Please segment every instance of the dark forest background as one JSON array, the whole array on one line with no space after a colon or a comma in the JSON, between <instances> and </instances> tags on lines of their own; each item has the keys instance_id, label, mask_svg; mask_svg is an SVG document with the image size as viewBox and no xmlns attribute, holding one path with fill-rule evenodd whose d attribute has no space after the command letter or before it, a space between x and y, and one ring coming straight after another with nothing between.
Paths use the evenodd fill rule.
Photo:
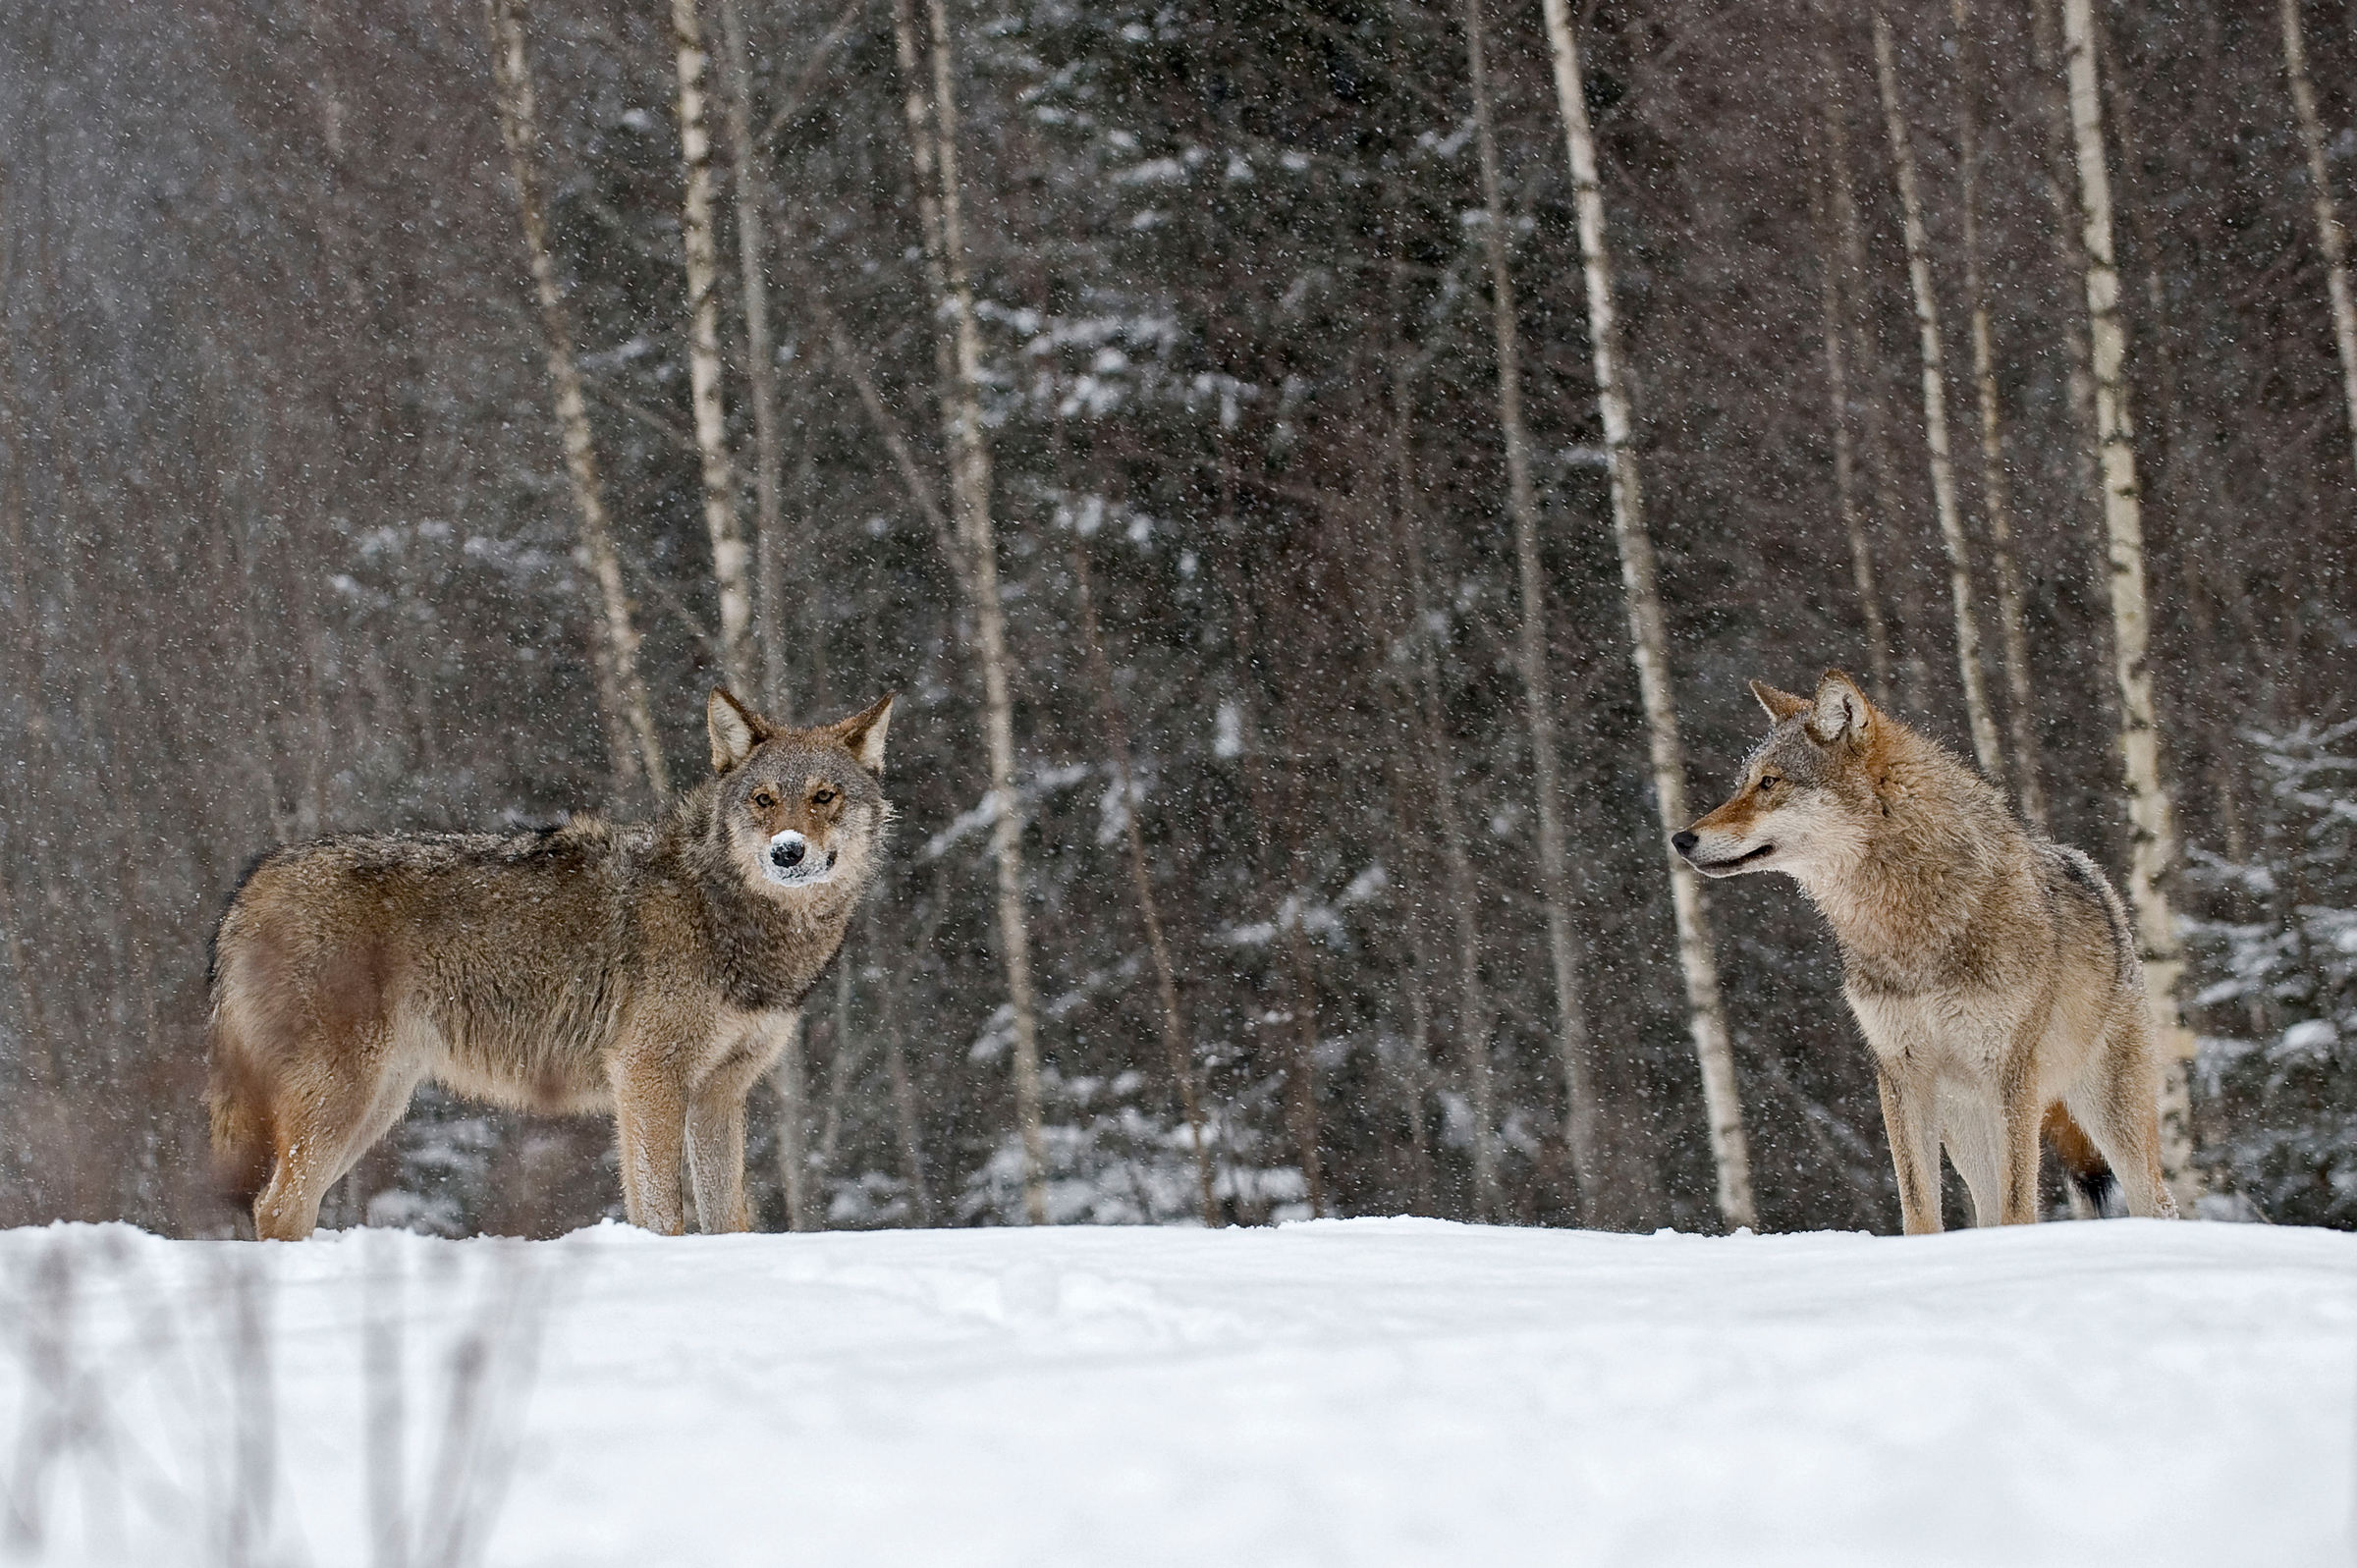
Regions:
<instances>
[{"instance_id":1,"label":"dark forest background","mask_svg":"<svg viewBox=\"0 0 2357 1568\"><path fill-rule=\"evenodd\" d=\"M1579 1217L1535 869L1531 766L1464 36L1453 6L952 0L1058 1219L1181 1219L1195 1211L1182 1123L1160 1047L1156 995L1124 861L1124 812L1138 812L1233 1217L1302 1212L1297 1124L1288 1111L1301 1038L1314 1040L1316 1140L1330 1208L1342 1214L1470 1212L1462 1039L1486 1037L1497 1077L1504 1218ZM200 1085L206 937L242 865L271 843L346 829L544 824L577 808L644 814L607 766L574 517L477 6L461 0L27 0L0 18L0 1223L119 1217L170 1231L211 1230ZM2349 415L2274 3L2100 5L2165 765L2186 848L2197 1134L2220 1188L2278 1219L2357 1219L2357 605ZM1848 412L1894 651L1897 710L1967 754L1896 198L1863 6L1607 0L1579 14L1693 795L1722 795L1763 722L1743 682L1808 687L1821 668L1867 662L1837 515L1822 330L1830 265L1865 349ZM816 1213L837 1224L1017 1218L1017 1154L970 615L928 523L816 322L830 316L924 465L943 473L926 286L888 0L747 0L785 442L783 679L764 699L798 721L900 693L887 771L902 819L886 885L814 1005L806 1038ZM1718 1223L1605 480L1562 121L1535 0L1494 0L1486 14L1605 1175L1586 1217L1649 1229ZM2029 717L2056 833L2115 870L2126 855L2102 526L2069 396L2067 327L2086 298L2061 237L2074 179L2044 119L2034 5L1891 5L1931 245L1951 316L1949 406L1968 430L1957 116L1970 109L2036 709ZM539 91L539 165L645 672L675 780L704 769L714 578L690 436L670 18L653 0L539 0L524 18ZM1710 897L1764 1224L1894 1228L1870 1064L1838 996L1836 955L1788 882L1718 886ZM618 1206L606 1130L483 1111L431 1095L330 1203L329 1217L547 1234ZM2306 6L2307 39L2337 196L2357 201L2357 22L2344 6ZM1462 1017L1444 927L1435 800L1446 792L1470 829L1487 1018ZM1084 562L1139 780L1128 800L1077 624ZM1844 118L1863 266L1832 238L1826 100ZM732 442L749 452L740 275L723 265ZM1420 623L1385 476L1403 463L1433 604ZM777 1100L759 1092L755 1179L778 1226ZM1959 437L1963 503L1981 531L1980 473Z\"/></svg>"}]
</instances>

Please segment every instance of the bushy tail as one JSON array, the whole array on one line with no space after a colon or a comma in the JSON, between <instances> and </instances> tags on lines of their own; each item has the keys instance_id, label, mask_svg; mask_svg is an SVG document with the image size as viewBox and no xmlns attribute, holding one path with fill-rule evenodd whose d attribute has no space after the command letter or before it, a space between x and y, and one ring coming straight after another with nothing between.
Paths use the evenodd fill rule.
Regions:
<instances>
[{"instance_id":1,"label":"bushy tail","mask_svg":"<svg viewBox=\"0 0 2357 1568\"><path fill-rule=\"evenodd\" d=\"M2049 1107L2041 1126L2043 1137L2056 1154L2066 1180L2097 1217L2105 1214L2108 1199L2117 1183L2106 1160L2060 1102Z\"/></svg>"},{"instance_id":2,"label":"bushy tail","mask_svg":"<svg viewBox=\"0 0 2357 1568\"><path fill-rule=\"evenodd\" d=\"M267 1102L254 1072L226 1021L217 1010L210 1032L210 1064L206 1098L210 1121L215 1184L225 1200L248 1208L269 1177L273 1149Z\"/></svg>"}]
</instances>

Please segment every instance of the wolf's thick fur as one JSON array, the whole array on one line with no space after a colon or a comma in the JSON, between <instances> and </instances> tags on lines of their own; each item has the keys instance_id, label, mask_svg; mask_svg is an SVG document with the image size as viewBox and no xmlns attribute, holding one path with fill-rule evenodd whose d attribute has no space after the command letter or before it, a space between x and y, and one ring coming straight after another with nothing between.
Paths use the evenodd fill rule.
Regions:
<instances>
[{"instance_id":1,"label":"wolf's thick fur","mask_svg":"<svg viewBox=\"0 0 2357 1568\"><path fill-rule=\"evenodd\" d=\"M313 1230L322 1195L400 1118L416 1085L428 1076L466 1095L538 1111L616 1114L626 1209L632 1222L667 1234L683 1230L683 1159L703 1230L746 1229L742 1175L745 1095L782 1050L796 1009L840 949L850 918L875 875L891 812L879 783L892 697L841 723L805 730L775 727L717 688L706 706L715 777L676 800L658 822L618 826L584 817L554 830L517 835L346 836L277 850L260 861L234 897L215 938L208 1098L217 1164L226 1184L252 1199L258 1236L297 1240Z\"/></svg>"},{"instance_id":2,"label":"wolf's thick fur","mask_svg":"<svg viewBox=\"0 0 2357 1568\"><path fill-rule=\"evenodd\" d=\"M1876 709L1845 675L1829 671L1812 700L1751 683L1776 728L1749 760L1735 795L1674 838L1674 847L1707 876L1781 870L1795 878L1828 918L1843 955L1846 996L1874 1054L1906 1232L1940 1230L1939 1159L1943 1143L1970 1191L1978 1224L2034 1220L2041 1121L2076 1184L2099 1196L2106 1164L2133 1216L2175 1216L2160 1174L2157 1108L2160 1074L2140 966L2121 900L2084 853L2026 832L1992 785L1941 747Z\"/></svg>"}]
</instances>

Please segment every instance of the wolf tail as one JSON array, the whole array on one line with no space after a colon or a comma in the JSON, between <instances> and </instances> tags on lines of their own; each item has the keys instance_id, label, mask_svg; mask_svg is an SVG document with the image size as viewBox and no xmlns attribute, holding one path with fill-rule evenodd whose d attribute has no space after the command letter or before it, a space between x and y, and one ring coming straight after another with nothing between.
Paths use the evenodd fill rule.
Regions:
<instances>
[{"instance_id":1,"label":"wolf tail","mask_svg":"<svg viewBox=\"0 0 2357 1568\"><path fill-rule=\"evenodd\" d=\"M2058 1101L2047 1109L2040 1129L2046 1142L2054 1151L2069 1185L2097 1217L2102 1215L2117 1182L2107 1161L2067 1110Z\"/></svg>"},{"instance_id":2,"label":"wolf tail","mask_svg":"<svg viewBox=\"0 0 2357 1568\"><path fill-rule=\"evenodd\" d=\"M210 1063L206 1099L209 1115L215 1183L224 1200L248 1207L268 1179L274 1151L267 1100L233 1029L217 1007L210 1031Z\"/></svg>"}]
</instances>

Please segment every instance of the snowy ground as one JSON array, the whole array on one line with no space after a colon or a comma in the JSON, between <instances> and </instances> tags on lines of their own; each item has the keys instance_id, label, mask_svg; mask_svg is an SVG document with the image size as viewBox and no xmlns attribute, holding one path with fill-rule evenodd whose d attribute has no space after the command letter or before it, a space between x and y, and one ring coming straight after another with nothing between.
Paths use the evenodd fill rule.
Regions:
<instances>
[{"instance_id":1,"label":"snowy ground","mask_svg":"<svg viewBox=\"0 0 2357 1568\"><path fill-rule=\"evenodd\" d=\"M1926 1238L1615 1236L1365 1219L1253 1231L1062 1229L656 1239L611 1225L552 1244L441 1241L356 1231L293 1246L165 1242L114 1226L0 1233L0 1560L167 1562L1056 1565L1530 1564L2347 1564L2357 1428L2357 1237L2280 1228L2120 1221Z\"/></svg>"}]
</instances>

